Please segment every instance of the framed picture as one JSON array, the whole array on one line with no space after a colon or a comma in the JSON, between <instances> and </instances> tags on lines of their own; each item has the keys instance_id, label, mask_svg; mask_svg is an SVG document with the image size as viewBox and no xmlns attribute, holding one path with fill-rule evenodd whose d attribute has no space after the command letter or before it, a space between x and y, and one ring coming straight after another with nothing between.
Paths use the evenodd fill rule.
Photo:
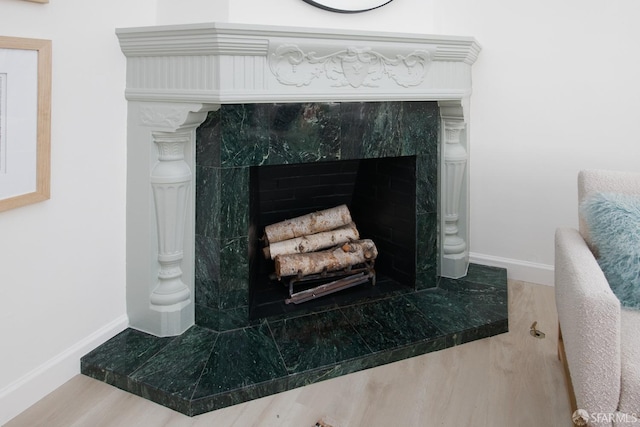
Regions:
<instances>
[{"instance_id":1,"label":"framed picture","mask_svg":"<svg viewBox=\"0 0 640 427\"><path fill-rule=\"evenodd\" d=\"M6 37L0 36L0 211L6 210L49 199L50 195L50 131L51 103L51 40Z\"/></svg>"}]
</instances>

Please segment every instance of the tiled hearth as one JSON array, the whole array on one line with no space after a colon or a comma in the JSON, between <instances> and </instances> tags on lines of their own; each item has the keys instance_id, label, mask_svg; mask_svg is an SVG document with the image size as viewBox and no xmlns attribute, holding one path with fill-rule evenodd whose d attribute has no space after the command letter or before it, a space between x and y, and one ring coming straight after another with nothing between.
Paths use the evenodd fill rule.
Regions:
<instances>
[{"instance_id":1,"label":"tiled hearth","mask_svg":"<svg viewBox=\"0 0 640 427\"><path fill-rule=\"evenodd\" d=\"M508 331L506 270L471 264L466 278L457 280L441 278L437 288L389 294L344 307L326 306L317 312L262 319L247 327L220 332L216 332L201 326L194 326L179 337L159 338L129 328L82 358L82 373L191 416L324 380L502 333Z\"/></svg>"}]
</instances>

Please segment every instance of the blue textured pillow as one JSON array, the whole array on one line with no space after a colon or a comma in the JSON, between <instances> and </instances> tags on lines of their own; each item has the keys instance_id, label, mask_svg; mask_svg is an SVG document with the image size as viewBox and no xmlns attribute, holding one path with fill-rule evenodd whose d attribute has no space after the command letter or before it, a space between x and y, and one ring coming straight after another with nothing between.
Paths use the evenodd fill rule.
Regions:
<instances>
[{"instance_id":1,"label":"blue textured pillow","mask_svg":"<svg viewBox=\"0 0 640 427\"><path fill-rule=\"evenodd\" d=\"M624 307L636 309L640 309L640 196L611 193L597 193L583 201L581 211L589 230L592 241L596 247L599 255L598 262L605 275L613 292L618 298Z\"/></svg>"}]
</instances>

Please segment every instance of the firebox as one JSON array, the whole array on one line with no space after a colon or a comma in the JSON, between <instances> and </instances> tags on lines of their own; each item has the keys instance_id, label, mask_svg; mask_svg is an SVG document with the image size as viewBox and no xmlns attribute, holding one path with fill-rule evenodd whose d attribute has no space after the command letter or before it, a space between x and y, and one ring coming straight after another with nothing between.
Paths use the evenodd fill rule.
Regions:
<instances>
[{"instance_id":1,"label":"firebox","mask_svg":"<svg viewBox=\"0 0 640 427\"><path fill-rule=\"evenodd\" d=\"M330 304L346 304L383 293L408 291L433 287L437 284L437 228L439 108L436 102L423 101L391 102L255 104L224 105L210 114L197 131L196 189L196 324L216 330L226 330L243 326L255 319ZM380 252L375 264L376 281L332 294L299 306L284 303L288 288L282 283L269 277L274 263L262 256L261 236L266 225L341 204L348 205L361 236L374 240Z\"/></svg>"},{"instance_id":2,"label":"firebox","mask_svg":"<svg viewBox=\"0 0 640 427\"><path fill-rule=\"evenodd\" d=\"M360 237L370 239L378 249L373 278L364 282L364 286L352 287L315 298L315 293L310 301L305 301L305 307L289 303L290 297L287 286L292 280L272 277L275 269L273 260L264 256L259 244L249 254L250 267L249 306L250 319L259 318L327 304L348 304L368 296L405 289L415 289L416 268L415 183L416 156L406 156L300 164L251 167L250 188L251 194L250 215L251 221L249 241L256 242L262 239L261 231L268 225L341 205L345 206L351 217ZM333 276L324 280L320 279L309 282L350 283L348 279L333 280Z\"/></svg>"}]
</instances>

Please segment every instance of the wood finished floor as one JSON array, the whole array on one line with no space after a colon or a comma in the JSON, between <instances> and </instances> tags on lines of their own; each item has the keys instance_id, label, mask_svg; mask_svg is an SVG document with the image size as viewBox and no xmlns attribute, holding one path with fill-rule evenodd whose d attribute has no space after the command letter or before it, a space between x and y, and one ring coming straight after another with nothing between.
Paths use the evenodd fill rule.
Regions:
<instances>
[{"instance_id":1,"label":"wood finished floor","mask_svg":"<svg viewBox=\"0 0 640 427\"><path fill-rule=\"evenodd\" d=\"M509 314L510 332L504 334L345 376L219 410L191 418L88 377L78 375L8 423L4 427L135 427L167 426L172 427L238 427L257 426L313 427L319 420L332 427L398 427L465 426L510 427L571 426L569 402L557 353L557 321L553 287L509 281ZM530 335L529 329L534 320L547 337L539 340Z\"/></svg>"}]
</instances>

